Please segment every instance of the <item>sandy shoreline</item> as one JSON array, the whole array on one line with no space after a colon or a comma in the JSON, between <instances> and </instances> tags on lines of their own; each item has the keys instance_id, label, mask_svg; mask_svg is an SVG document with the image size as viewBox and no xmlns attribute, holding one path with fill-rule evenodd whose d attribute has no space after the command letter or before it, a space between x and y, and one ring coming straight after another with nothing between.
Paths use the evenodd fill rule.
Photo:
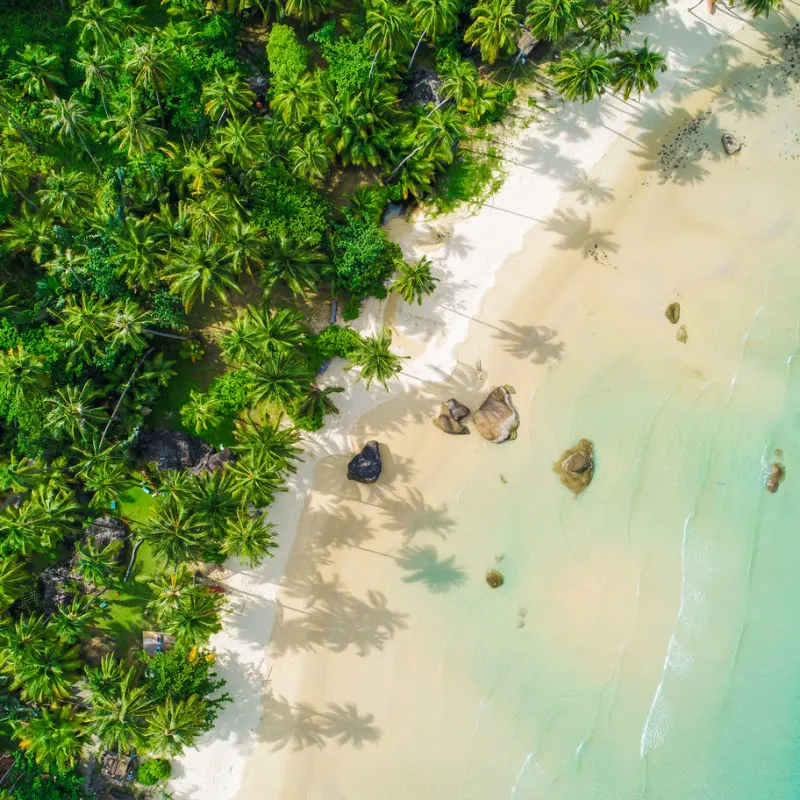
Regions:
<instances>
[{"instance_id":1,"label":"sandy shoreline","mask_svg":"<svg viewBox=\"0 0 800 800\"><path fill-rule=\"evenodd\" d=\"M443 276L439 291L419 309L401 308L391 316L398 346L413 356L402 382L387 396L376 390L369 394L334 369L326 379L347 386L340 417L311 443L306 463L299 470L291 496L282 496L270 515L282 534L278 557L254 571L232 567L229 584L235 607L222 634L215 639L221 672L236 700L198 750L183 757L173 789L179 799L262 797L268 784L270 797L303 798L312 784L325 796L325 774L312 747L281 767L279 757L260 764L246 762L265 737L260 727L264 691L272 686L266 713L287 720L286 741L297 735L297 698L302 696L310 721L307 737L371 737L371 722L349 706L345 686L326 683L322 665L307 668L304 655L315 648L283 643L280 682L272 682L267 652L277 611L280 635L286 637L292 613L314 615L313 607L288 608L292 600L312 591L337 593L336 579L346 586L383 586L374 572L366 585L361 573L373 569L373 551L388 553L389 547L353 537L364 523L344 506L333 533L354 547L370 548L368 560L334 558L328 526L325 541L314 540L315 514L350 498L389 509L389 528L409 530L448 522L434 512L457 491L463 476L449 476L427 458L421 472L413 456L432 434L427 417L437 398L451 390L473 404L485 387L469 366L482 359L490 381L503 382L502 365L510 346L540 352L540 369L547 369L549 348L558 350L563 332L583 306L580 295L548 315L549 327L534 326L529 330L499 325L492 333L462 341L502 263L501 278L514 291L531 284L540 266L530 255L552 247L580 251L603 267L613 254L611 239L588 214L552 214L559 202L573 194L590 202L600 199L630 156L629 136L637 118L645 120L644 131L669 126L677 80L694 90L714 82L713 65L693 76L690 68L742 22L724 11L714 16L712 29L704 22L705 8L679 4L661 12L661 22L646 20L637 41L647 33L653 46L670 51L671 68L656 96L645 105L625 104L614 98L554 114L545 129L522 131L507 152L516 161L502 190L479 215L449 223L440 220L408 227L398 223L394 229L408 256L428 253ZM338 477L347 456L363 437L382 429L392 454L386 472L386 491L342 487ZM387 682L399 667L381 650L382 641L367 638L357 642L349 679L357 684L387 670ZM347 597L358 614L398 628L407 624L402 617L387 618L381 597L352 593ZM541 317L566 277L547 272L539 283ZM479 444L475 436L447 444L467 462ZM500 321L505 300L481 311L481 319ZM491 453L481 457L488 472L508 469ZM387 311L376 303L363 318L374 325ZM320 619L313 632L336 630L337 620ZM744 49L759 41L754 32L733 43ZM603 182L589 172L611 150L603 165ZM370 715L391 717L390 701L384 708L370 708ZM537 245L522 242L540 222ZM327 569L327 576L309 587L319 565ZM427 486L424 501L412 494L417 486ZM312 486L315 490L306 514L301 516ZM391 431L384 429L393 412L397 419ZM404 674L414 676L414 664L404 664ZM273 728L266 752L278 741ZM664 313L660 305L652 306L653 318ZM294 545L290 532L302 525ZM359 647L373 658L358 658ZM492 297L502 294L498 283Z\"/></svg>"}]
</instances>

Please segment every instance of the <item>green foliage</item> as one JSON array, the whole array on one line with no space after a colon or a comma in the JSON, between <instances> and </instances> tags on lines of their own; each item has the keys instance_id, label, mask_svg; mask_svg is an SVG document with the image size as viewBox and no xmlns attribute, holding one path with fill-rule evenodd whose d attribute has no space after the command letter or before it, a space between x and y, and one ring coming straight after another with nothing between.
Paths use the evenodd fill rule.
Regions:
<instances>
[{"instance_id":1,"label":"green foliage","mask_svg":"<svg viewBox=\"0 0 800 800\"><path fill-rule=\"evenodd\" d=\"M278 239L283 237L313 249L324 246L330 226L329 222L331 209L329 202L310 186L297 179L282 166L271 166L259 171L254 178L254 196L253 221L264 230L271 239Z\"/></svg>"},{"instance_id":2,"label":"green foliage","mask_svg":"<svg viewBox=\"0 0 800 800\"><path fill-rule=\"evenodd\" d=\"M275 24L271 28L266 49L270 70L274 83L292 85L307 66L308 52L298 41L294 29L287 25Z\"/></svg>"},{"instance_id":3,"label":"green foliage","mask_svg":"<svg viewBox=\"0 0 800 800\"><path fill-rule=\"evenodd\" d=\"M151 758L140 765L137 771L136 779L138 783L144 786L151 786L163 781L168 780L171 774L171 767L170 763L167 759L157 758Z\"/></svg>"},{"instance_id":4,"label":"green foliage","mask_svg":"<svg viewBox=\"0 0 800 800\"><path fill-rule=\"evenodd\" d=\"M158 325L169 330L183 330L186 326L186 313L179 297L173 294L166 288L159 288L153 295L151 312L154 324Z\"/></svg>"},{"instance_id":5,"label":"green foliage","mask_svg":"<svg viewBox=\"0 0 800 800\"><path fill-rule=\"evenodd\" d=\"M176 702L187 700L193 695L206 702L205 722L208 730L212 726L219 710L225 703L230 702L230 696L226 693L219 694L225 685L225 681L218 677L214 669L214 659L212 651L186 646L177 646L171 650L151 656L143 656L149 696L156 704L169 698Z\"/></svg>"},{"instance_id":6,"label":"green foliage","mask_svg":"<svg viewBox=\"0 0 800 800\"><path fill-rule=\"evenodd\" d=\"M504 177L501 167L501 162L495 149L490 147L485 154L460 151L452 163L445 171L437 183L431 202L439 213L448 213L454 210L462 203L473 207L479 206L500 188Z\"/></svg>"},{"instance_id":7,"label":"green foliage","mask_svg":"<svg viewBox=\"0 0 800 800\"><path fill-rule=\"evenodd\" d=\"M16 800L92 800L95 793L85 793L84 788L84 778L74 769L61 770L54 772L46 772L42 766L38 765L32 757L17 752L12 775L7 778L8 785L13 787L11 796Z\"/></svg>"},{"instance_id":8,"label":"green foliage","mask_svg":"<svg viewBox=\"0 0 800 800\"><path fill-rule=\"evenodd\" d=\"M208 390L208 394L216 400L221 414L232 417L236 415L248 407L251 388L250 378L245 370L230 370L213 380Z\"/></svg>"},{"instance_id":9,"label":"green foliage","mask_svg":"<svg viewBox=\"0 0 800 800\"><path fill-rule=\"evenodd\" d=\"M335 236L333 265L335 270L335 284L337 289L359 300L372 295L380 297L386 297L385 281L391 277L402 257L399 246L387 239L383 230L373 221L350 218L345 225L337 227Z\"/></svg>"},{"instance_id":10,"label":"green foliage","mask_svg":"<svg viewBox=\"0 0 800 800\"><path fill-rule=\"evenodd\" d=\"M343 328L333 323L316 336L311 339L310 347L312 351L318 353L322 360L330 359L335 357L348 358L361 342L361 338L358 332L349 328Z\"/></svg>"},{"instance_id":11,"label":"green foliage","mask_svg":"<svg viewBox=\"0 0 800 800\"><path fill-rule=\"evenodd\" d=\"M327 75L336 89L346 94L354 94L368 85L373 56L364 40L355 41L348 38L340 38L322 44L322 54L328 64Z\"/></svg>"}]
</instances>

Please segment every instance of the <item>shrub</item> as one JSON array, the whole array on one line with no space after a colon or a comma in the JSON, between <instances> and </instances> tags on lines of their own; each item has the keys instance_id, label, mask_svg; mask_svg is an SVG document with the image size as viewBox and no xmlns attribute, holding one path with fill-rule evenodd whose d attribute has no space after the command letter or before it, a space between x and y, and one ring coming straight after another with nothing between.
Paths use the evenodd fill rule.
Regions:
<instances>
[{"instance_id":1,"label":"shrub","mask_svg":"<svg viewBox=\"0 0 800 800\"><path fill-rule=\"evenodd\" d=\"M270 70L275 84L293 84L301 73L306 71L308 52L299 42L293 29L287 25L275 23L272 27L266 49Z\"/></svg>"},{"instance_id":2,"label":"shrub","mask_svg":"<svg viewBox=\"0 0 800 800\"><path fill-rule=\"evenodd\" d=\"M224 415L235 415L248 407L251 390L251 383L247 370L232 370L214 379L209 387L208 392L219 404L219 411Z\"/></svg>"},{"instance_id":3,"label":"shrub","mask_svg":"<svg viewBox=\"0 0 800 800\"><path fill-rule=\"evenodd\" d=\"M333 263L336 275L337 288L358 300L371 296L385 297L386 293L384 282L392 275L401 256L400 248L394 243L388 241L383 231L374 221L351 218L346 225L339 227L336 232Z\"/></svg>"},{"instance_id":4,"label":"shrub","mask_svg":"<svg viewBox=\"0 0 800 800\"><path fill-rule=\"evenodd\" d=\"M346 359L357 347L361 340L360 334L349 328L342 328L337 325L333 324L316 336L310 337L309 342L309 358L311 370L317 371L324 361L337 357Z\"/></svg>"},{"instance_id":5,"label":"shrub","mask_svg":"<svg viewBox=\"0 0 800 800\"><path fill-rule=\"evenodd\" d=\"M182 303L179 297L170 293L166 288L160 288L154 293L151 313L154 323L163 327L174 330L182 330L186 325L186 314Z\"/></svg>"},{"instance_id":6,"label":"shrub","mask_svg":"<svg viewBox=\"0 0 800 800\"><path fill-rule=\"evenodd\" d=\"M137 782L144 786L151 786L159 782L167 780L171 774L171 767L170 763L167 759L159 758L151 758L143 763L138 769L137 774Z\"/></svg>"}]
</instances>

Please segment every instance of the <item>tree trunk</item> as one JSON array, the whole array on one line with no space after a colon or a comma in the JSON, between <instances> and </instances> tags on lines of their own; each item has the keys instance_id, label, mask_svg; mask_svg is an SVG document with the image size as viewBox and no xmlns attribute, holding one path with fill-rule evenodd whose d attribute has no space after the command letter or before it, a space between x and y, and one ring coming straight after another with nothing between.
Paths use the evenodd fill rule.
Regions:
<instances>
[{"instance_id":1,"label":"tree trunk","mask_svg":"<svg viewBox=\"0 0 800 800\"><path fill-rule=\"evenodd\" d=\"M101 168L91 152L88 148L81 134L77 132L77 135L85 151L89 156L92 162L98 171L99 173L101 170Z\"/></svg>"},{"instance_id":2,"label":"tree trunk","mask_svg":"<svg viewBox=\"0 0 800 800\"><path fill-rule=\"evenodd\" d=\"M134 564L137 553L140 546L144 541L144 539L140 537L135 543L132 551L130 561L124 577L122 582L127 582L131 571Z\"/></svg>"},{"instance_id":3,"label":"tree trunk","mask_svg":"<svg viewBox=\"0 0 800 800\"><path fill-rule=\"evenodd\" d=\"M24 194L18 187L15 191L19 194L20 197L37 211L39 211L40 207Z\"/></svg>"},{"instance_id":4,"label":"tree trunk","mask_svg":"<svg viewBox=\"0 0 800 800\"><path fill-rule=\"evenodd\" d=\"M388 182L401 168L405 163L424 147L424 145L421 145L416 148L399 163L389 175L384 183Z\"/></svg>"},{"instance_id":5,"label":"tree trunk","mask_svg":"<svg viewBox=\"0 0 800 800\"><path fill-rule=\"evenodd\" d=\"M427 31L423 31L419 38L411 57L408 68L408 72L411 70L419 48Z\"/></svg>"},{"instance_id":6,"label":"tree trunk","mask_svg":"<svg viewBox=\"0 0 800 800\"><path fill-rule=\"evenodd\" d=\"M376 61L379 54L380 50L378 50L375 55L371 64L371 66L368 78L371 79Z\"/></svg>"},{"instance_id":7,"label":"tree trunk","mask_svg":"<svg viewBox=\"0 0 800 800\"><path fill-rule=\"evenodd\" d=\"M140 368L147 356L150 354L151 350L147 350L137 363L124 388L108 422L103 431L98 447L102 446L105 437L111 425L117 414L122 402L130 387L136 374Z\"/></svg>"},{"instance_id":8,"label":"tree trunk","mask_svg":"<svg viewBox=\"0 0 800 800\"><path fill-rule=\"evenodd\" d=\"M142 330L146 333L153 335L164 337L172 339L187 341L190 337L182 335L178 335L164 332L157 331L149 328L143 328Z\"/></svg>"}]
</instances>

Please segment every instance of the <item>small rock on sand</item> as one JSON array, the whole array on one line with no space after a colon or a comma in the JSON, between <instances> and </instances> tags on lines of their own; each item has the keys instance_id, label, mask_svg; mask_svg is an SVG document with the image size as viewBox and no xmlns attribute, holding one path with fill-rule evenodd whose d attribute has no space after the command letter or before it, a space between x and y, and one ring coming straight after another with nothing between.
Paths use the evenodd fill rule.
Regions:
<instances>
[{"instance_id":1,"label":"small rock on sand","mask_svg":"<svg viewBox=\"0 0 800 800\"><path fill-rule=\"evenodd\" d=\"M725 153L730 156L739 152L742 147L741 143L734 137L730 134L727 133L722 135L721 140Z\"/></svg>"},{"instance_id":2,"label":"small rock on sand","mask_svg":"<svg viewBox=\"0 0 800 800\"><path fill-rule=\"evenodd\" d=\"M680 314L681 308L679 302L671 302L667 307L665 311L665 315L669 322L673 324L677 324L680 318Z\"/></svg>"},{"instance_id":3,"label":"small rock on sand","mask_svg":"<svg viewBox=\"0 0 800 800\"><path fill-rule=\"evenodd\" d=\"M676 333L676 337L677 341L685 344L688 339L688 335L687 330L685 325L681 325L678 329Z\"/></svg>"}]
</instances>

